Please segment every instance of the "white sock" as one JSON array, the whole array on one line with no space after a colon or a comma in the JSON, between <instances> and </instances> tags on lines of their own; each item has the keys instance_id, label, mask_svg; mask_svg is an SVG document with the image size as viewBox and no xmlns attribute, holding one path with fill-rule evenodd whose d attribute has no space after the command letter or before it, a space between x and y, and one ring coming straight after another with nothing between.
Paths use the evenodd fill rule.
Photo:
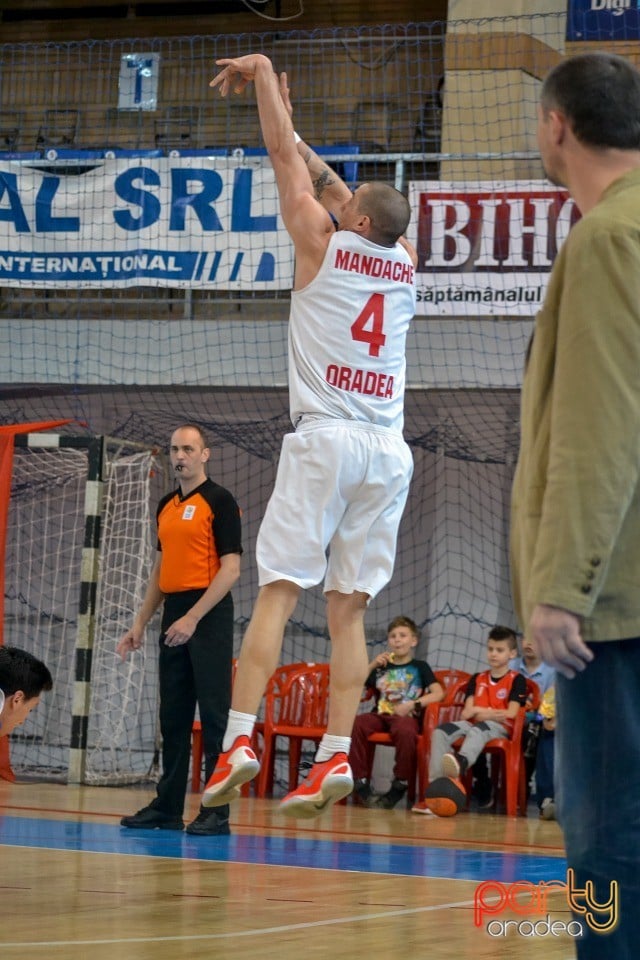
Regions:
<instances>
[{"instance_id":1,"label":"white sock","mask_svg":"<svg viewBox=\"0 0 640 960\"><path fill-rule=\"evenodd\" d=\"M351 744L351 737L342 737L325 734L322 738L315 757L315 762L322 762L328 760L337 753L341 752L348 755Z\"/></svg>"},{"instance_id":2,"label":"white sock","mask_svg":"<svg viewBox=\"0 0 640 960\"><path fill-rule=\"evenodd\" d=\"M223 751L229 750L237 737L241 735L245 735L251 738L256 720L256 716L239 712L231 709L228 715L228 721L226 731L224 735L222 746Z\"/></svg>"}]
</instances>

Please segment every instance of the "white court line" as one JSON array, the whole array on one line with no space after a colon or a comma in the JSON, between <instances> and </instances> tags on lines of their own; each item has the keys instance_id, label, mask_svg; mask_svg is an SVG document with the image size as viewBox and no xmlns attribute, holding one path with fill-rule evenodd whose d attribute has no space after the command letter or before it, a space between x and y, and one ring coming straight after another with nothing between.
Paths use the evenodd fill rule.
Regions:
<instances>
[{"instance_id":1,"label":"white court line","mask_svg":"<svg viewBox=\"0 0 640 960\"><path fill-rule=\"evenodd\" d=\"M400 916L431 912L474 905L473 899L424 907L410 908L363 915L286 925L274 927L224 933L180 936L125 938L91 940L43 941L25 942L2 942L0 949L4 950L14 947L27 948L89 945L90 946L148 943L192 942L199 941L228 939L240 937L263 936L267 934L284 933L318 927L349 923L349 924Z\"/></svg>"}]
</instances>

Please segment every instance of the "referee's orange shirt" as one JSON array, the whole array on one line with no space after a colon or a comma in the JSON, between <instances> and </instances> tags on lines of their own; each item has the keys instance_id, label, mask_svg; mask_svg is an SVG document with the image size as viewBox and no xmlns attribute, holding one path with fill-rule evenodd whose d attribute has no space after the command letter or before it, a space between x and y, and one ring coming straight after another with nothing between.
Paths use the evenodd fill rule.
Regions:
<instances>
[{"instance_id":1,"label":"referee's orange shirt","mask_svg":"<svg viewBox=\"0 0 640 960\"><path fill-rule=\"evenodd\" d=\"M162 554L158 586L163 594L169 594L198 589L207 589L220 568L220 557L230 553L242 554L240 510L231 493L223 487L208 479L186 496L182 497L179 490L165 496L159 503L157 513L158 548Z\"/></svg>"}]
</instances>

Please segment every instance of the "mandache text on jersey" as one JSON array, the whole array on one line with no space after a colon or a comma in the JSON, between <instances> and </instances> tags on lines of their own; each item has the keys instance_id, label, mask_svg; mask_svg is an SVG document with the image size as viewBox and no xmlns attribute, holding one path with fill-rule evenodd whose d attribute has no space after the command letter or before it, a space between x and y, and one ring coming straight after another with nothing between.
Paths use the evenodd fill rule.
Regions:
<instances>
[{"instance_id":1,"label":"mandache text on jersey","mask_svg":"<svg viewBox=\"0 0 640 960\"><path fill-rule=\"evenodd\" d=\"M414 269L411 264L378 256L361 254L357 252L337 248L334 264L334 268L350 272L355 272L376 278L387 279L400 283L413 284L414 280Z\"/></svg>"}]
</instances>

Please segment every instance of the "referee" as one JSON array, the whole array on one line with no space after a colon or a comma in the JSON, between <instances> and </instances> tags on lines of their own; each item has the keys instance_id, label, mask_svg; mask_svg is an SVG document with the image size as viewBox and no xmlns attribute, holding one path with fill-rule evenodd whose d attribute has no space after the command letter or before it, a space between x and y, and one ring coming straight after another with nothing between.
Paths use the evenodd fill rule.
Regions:
<instances>
[{"instance_id":1,"label":"referee","mask_svg":"<svg viewBox=\"0 0 640 960\"><path fill-rule=\"evenodd\" d=\"M122 818L121 825L128 828L178 830L185 828L182 819L188 775L192 726L197 702L203 733L206 777L212 773L219 754L230 704L234 613L231 589L240 575L241 537L240 509L231 493L207 477L205 468L211 454L205 437L199 426L189 423L178 427L171 437L170 458L178 487L161 499L157 511L158 552L143 602L133 624L116 646L122 659L142 645L145 627L160 604L164 604L159 645L160 715L162 742L162 774L154 801L134 814ZM225 835L229 833L228 805L211 810L203 808L186 829L187 833L199 835Z\"/></svg>"}]
</instances>

